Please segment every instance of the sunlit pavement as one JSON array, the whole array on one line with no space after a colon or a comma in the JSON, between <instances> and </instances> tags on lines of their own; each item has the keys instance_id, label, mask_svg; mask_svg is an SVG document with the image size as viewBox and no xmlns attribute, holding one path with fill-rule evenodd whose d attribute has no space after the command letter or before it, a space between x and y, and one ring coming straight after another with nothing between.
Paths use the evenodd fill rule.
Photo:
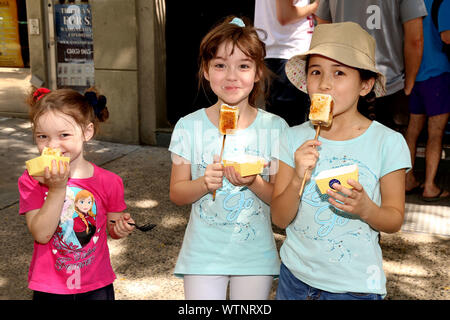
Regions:
<instances>
[{"instance_id":1,"label":"sunlit pavement","mask_svg":"<svg viewBox=\"0 0 450 320\"><path fill-rule=\"evenodd\" d=\"M137 221L157 223L157 227L149 233L136 232L126 239L109 241L113 267L117 276L115 286L117 299L183 299L183 281L172 274L189 216L189 206L178 207L169 201L168 195L171 160L167 148L119 144L93 140L86 146L86 157L91 161L120 175L124 181L127 209ZM388 292L387 299L450 299L450 267L449 263L450 233L450 204L446 201L432 204L424 203L418 195L407 195L405 221L401 231L394 234L382 234L381 239ZM0 166L2 170L0 201L0 299L31 299L31 292L27 288L27 275L33 244L23 217L18 215L18 201L17 180L25 168L25 161L39 154L33 144L29 122L23 119L0 117ZM276 242L279 247L284 239L284 231L274 228ZM271 298L274 297L277 281L274 282Z\"/></svg>"}]
</instances>

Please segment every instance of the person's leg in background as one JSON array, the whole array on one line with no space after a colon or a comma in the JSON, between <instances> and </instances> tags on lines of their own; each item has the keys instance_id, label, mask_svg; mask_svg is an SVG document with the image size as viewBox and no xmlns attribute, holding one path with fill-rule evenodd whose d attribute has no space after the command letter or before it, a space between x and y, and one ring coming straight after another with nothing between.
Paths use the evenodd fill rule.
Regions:
<instances>
[{"instance_id":1,"label":"person's leg in background","mask_svg":"<svg viewBox=\"0 0 450 320\"><path fill-rule=\"evenodd\" d=\"M427 118L426 112L423 100L423 98L420 93L421 83L417 81L411 93L409 101L409 106L410 114L409 121L405 136L405 139L410 150L412 169L406 173L406 178L405 189L406 193L418 193L422 192L420 182L416 178L414 174L414 168L418 139L425 125Z\"/></svg>"},{"instance_id":2,"label":"person's leg in background","mask_svg":"<svg viewBox=\"0 0 450 320\"><path fill-rule=\"evenodd\" d=\"M425 102L427 113L429 117L428 122L428 138L426 147L425 162L426 166L425 171L425 179L422 197L423 201L436 201L449 196L449 191L445 190L443 186L437 186L435 181L441 157L442 149L442 144L445 128L448 122L450 111L450 95L449 91L450 85L450 73L448 72L424 81Z\"/></svg>"},{"instance_id":3,"label":"person's leg in background","mask_svg":"<svg viewBox=\"0 0 450 320\"><path fill-rule=\"evenodd\" d=\"M406 175L406 182L405 189L407 193L415 190L419 191L420 183L416 178L414 174L414 167L416 155L417 143L419 137L425 125L427 118L425 114L412 114L411 112L407 130L405 135L405 139L408 145L410 151L412 168Z\"/></svg>"},{"instance_id":4,"label":"person's leg in background","mask_svg":"<svg viewBox=\"0 0 450 320\"><path fill-rule=\"evenodd\" d=\"M444 198L449 196L449 192L440 188L440 187L436 185L435 180L442 153L442 141L444 133L449 117L449 113L448 113L438 115L429 117L428 122L428 137L426 146L425 163L425 178L423 194L423 200L439 200L439 198Z\"/></svg>"},{"instance_id":5,"label":"person's leg in background","mask_svg":"<svg viewBox=\"0 0 450 320\"><path fill-rule=\"evenodd\" d=\"M450 73L444 73L444 74L424 81L416 82L411 94L409 106L410 110L410 118L405 137L407 143L410 150L413 169L416 154L417 142L419 136L424 127L426 120L428 116L428 135L426 144L425 161L425 181L419 189L420 184L416 179L412 169L407 173L405 189L407 193L416 190L422 193L423 200L428 201L436 201L449 196L449 192L437 186L435 181L441 156L443 136L449 119L450 105L448 88L450 87Z\"/></svg>"}]
</instances>

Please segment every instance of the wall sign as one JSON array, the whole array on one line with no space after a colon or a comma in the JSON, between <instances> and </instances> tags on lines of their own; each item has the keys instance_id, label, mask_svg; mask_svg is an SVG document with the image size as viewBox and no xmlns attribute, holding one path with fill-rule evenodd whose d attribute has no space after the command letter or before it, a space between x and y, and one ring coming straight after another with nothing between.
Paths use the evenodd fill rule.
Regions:
<instances>
[{"instance_id":1,"label":"wall sign","mask_svg":"<svg viewBox=\"0 0 450 320\"><path fill-rule=\"evenodd\" d=\"M21 51L21 48L19 34L17 8L16 0L0 0L0 67L24 67Z\"/></svg>"},{"instance_id":2,"label":"wall sign","mask_svg":"<svg viewBox=\"0 0 450 320\"><path fill-rule=\"evenodd\" d=\"M94 85L94 70L92 20L91 9L89 4L54 4L56 46L57 54L57 88L71 88L81 92Z\"/></svg>"}]
</instances>

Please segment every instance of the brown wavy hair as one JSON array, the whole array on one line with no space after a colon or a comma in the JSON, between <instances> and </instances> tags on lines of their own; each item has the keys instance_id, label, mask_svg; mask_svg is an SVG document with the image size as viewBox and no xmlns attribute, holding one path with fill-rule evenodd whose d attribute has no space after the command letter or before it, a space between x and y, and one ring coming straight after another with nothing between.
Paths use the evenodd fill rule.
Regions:
<instances>
[{"instance_id":1,"label":"brown wavy hair","mask_svg":"<svg viewBox=\"0 0 450 320\"><path fill-rule=\"evenodd\" d=\"M97 133L99 122L105 122L109 117L109 112L105 105L105 107L99 115L95 115L94 109L85 96L74 90L70 89L57 89L46 94L38 95L35 94L37 88L32 88L31 92L27 100L28 105L30 106L29 113L29 117L34 131L37 119L48 111L59 111L73 118L78 125L84 130L90 122L94 124L94 134ZM95 88L89 88L87 91L95 92L98 97L99 95Z\"/></svg>"},{"instance_id":2,"label":"brown wavy hair","mask_svg":"<svg viewBox=\"0 0 450 320\"><path fill-rule=\"evenodd\" d=\"M245 17L240 18L245 22L245 27L241 27L230 23L235 16L228 16L221 22L212 28L201 41L198 60L199 60L199 70L198 74L199 82L199 87L209 87L209 83L204 77L204 71L207 71L211 60L215 58L220 45L225 42L231 42L233 46L232 51L236 46L247 56L255 62L256 66L256 74L259 75L259 80L255 83L254 87L249 96L249 104L255 107L257 98L261 93L267 98L269 85L272 74L265 64L264 59L266 55L265 43L260 39L257 32L265 33L264 31L253 27L250 20Z\"/></svg>"}]
</instances>

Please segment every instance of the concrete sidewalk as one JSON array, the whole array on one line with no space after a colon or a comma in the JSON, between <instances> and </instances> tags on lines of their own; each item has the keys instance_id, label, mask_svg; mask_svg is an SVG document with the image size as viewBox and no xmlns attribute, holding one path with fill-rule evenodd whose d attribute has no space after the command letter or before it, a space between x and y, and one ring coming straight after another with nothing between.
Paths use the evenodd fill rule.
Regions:
<instances>
[{"instance_id":1,"label":"concrete sidewalk","mask_svg":"<svg viewBox=\"0 0 450 320\"><path fill-rule=\"evenodd\" d=\"M117 276L115 283L116 299L183 299L183 282L172 274L189 216L189 206L179 207L170 202L168 197L171 162L167 148L118 144L98 141L88 143L86 156L89 160L120 175L124 181L127 209L136 221L142 223L149 222L156 223L157 227L149 233L135 232L129 237L121 240L109 240L112 263ZM387 299L450 299L450 203L446 201L433 205L424 204L417 195L407 196L405 223L402 231L391 235L383 233L381 239L388 291ZM33 242L27 229L24 217L18 215L18 201L17 180L25 168L25 161L39 154L32 141L30 126L26 120L13 118L0 118L0 166L1 170L0 191L0 299L31 299L31 292L27 288L27 275L32 253ZM273 228L278 248L285 238L284 231ZM271 297L273 298L277 283L275 280Z\"/></svg>"}]
</instances>

